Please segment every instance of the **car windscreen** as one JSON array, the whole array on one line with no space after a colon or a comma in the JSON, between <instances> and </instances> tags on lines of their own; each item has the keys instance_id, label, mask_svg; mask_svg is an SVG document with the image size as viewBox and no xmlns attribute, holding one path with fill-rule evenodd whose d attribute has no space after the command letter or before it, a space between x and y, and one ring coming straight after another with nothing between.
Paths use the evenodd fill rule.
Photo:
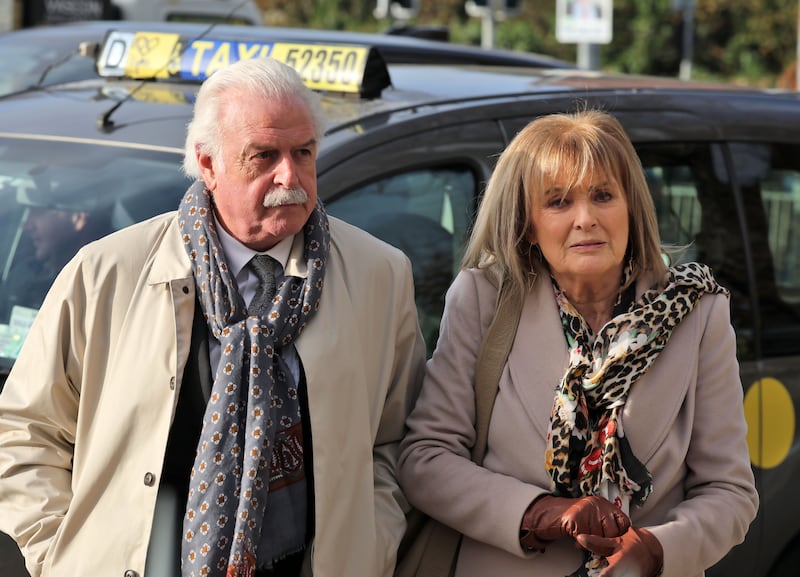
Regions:
<instances>
[{"instance_id":1,"label":"car windscreen","mask_svg":"<svg viewBox=\"0 0 800 577\"><path fill-rule=\"evenodd\" d=\"M92 141L63 141L29 137L0 137L0 253L0 373L7 373L17 355L35 315L56 275L81 246L124 227L162 212L176 209L189 183L181 171L181 151L104 144Z\"/></svg>"},{"instance_id":2,"label":"car windscreen","mask_svg":"<svg viewBox=\"0 0 800 577\"><path fill-rule=\"evenodd\" d=\"M0 61L4 62L0 76L0 95L8 94L37 86L45 86L61 82L69 82L97 77L94 60L86 56L82 56L77 53L78 43L63 39L48 41L39 38L36 42L15 38L12 34L0 35Z\"/></svg>"}]
</instances>

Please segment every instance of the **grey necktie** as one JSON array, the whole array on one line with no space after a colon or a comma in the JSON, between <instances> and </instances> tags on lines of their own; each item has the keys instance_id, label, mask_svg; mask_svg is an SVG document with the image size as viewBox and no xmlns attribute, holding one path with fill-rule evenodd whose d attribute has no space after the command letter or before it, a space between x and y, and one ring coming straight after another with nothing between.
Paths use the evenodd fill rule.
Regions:
<instances>
[{"instance_id":1,"label":"grey necktie","mask_svg":"<svg viewBox=\"0 0 800 577\"><path fill-rule=\"evenodd\" d=\"M259 279L255 294L248 307L248 314L262 316L270 309L272 300L275 294L276 286L274 269L276 264L274 259L267 255L261 254L253 257L248 264Z\"/></svg>"}]
</instances>

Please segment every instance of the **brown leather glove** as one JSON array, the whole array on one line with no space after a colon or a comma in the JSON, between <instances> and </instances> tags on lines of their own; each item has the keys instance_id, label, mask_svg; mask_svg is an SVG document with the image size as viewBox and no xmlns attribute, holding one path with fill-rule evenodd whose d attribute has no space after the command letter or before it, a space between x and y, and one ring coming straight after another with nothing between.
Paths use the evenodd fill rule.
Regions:
<instances>
[{"instance_id":1,"label":"brown leather glove","mask_svg":"<svg viewBox=\"0 0 800 577\"><path fill-rule=\"evenodd\" d=\"M608 565L597 577L657 577L663 571L663 549L657 538L647 529L632 527L625 533L617 537L602 537L597 535L583 534L578 535L574 538L580 546L597 555L606 558Z\"/></svg>"},{"instance_id":2,"label":"brown leather glove","mask_svg":"<svg viewBox=\"0 0 800 577\"><path fill-rule=\"evenodd\" d=\"M626 532L630 526L630 521L627 515L612 503L602 497L590 496L575 498L566 498L547 495L534 500L525 512L520 528L520 543L526 550L543 550L547 542L584 533L606 537L616 537Z\"/></svg>"}]
</instances>

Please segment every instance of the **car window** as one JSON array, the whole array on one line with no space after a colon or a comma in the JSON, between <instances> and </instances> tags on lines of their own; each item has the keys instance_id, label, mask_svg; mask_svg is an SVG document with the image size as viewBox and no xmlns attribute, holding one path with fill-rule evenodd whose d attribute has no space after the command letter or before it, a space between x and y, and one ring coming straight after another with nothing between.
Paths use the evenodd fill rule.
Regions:
<instances>
[{"instance_id":1,"label":"car window","mask_svg":"<svg viewBox=\"0 0 800 577\"><path fill-rule=\"evenodd\" d=\"M181 172L179 153L70 142L61 142L22 138L0 138L0 200L4 209L0 212L0 368L8 369L16 357L31 323L57 273L81 246L104 235L167 210L176 209L188 182Z\"/></svg>"},{"instance_id":2,"label":"car window","mask_svg":"<svg viewBox=\"0 0 800 577\"><path fill-rule=\"evenodd\" d=\"M429 356L435 346L444 305L444 296L459 267L474 210L477 187L477 180L472 170L465 166L447 166L406 171L377 180L356 188L325 203L329 213L364 229L405 252L411 258L415 285L417 309Z\"/></svg>"},{"instance_id":3,"label":"car window","mask_svg":"<svg viewBox=\"0 0 800 577\"><path fill-rule=\"evenodd\" d=\"M762 334L762 356L769 357L800 354L800 254L797 249L800 230L800 145L752 143L731 143L730 148L731 162L741 193L756 282Z\"/></svg>"},{"instance_id":4,"label":"car window","mask_svg":"<svg viewBox=\"0 0 800 577\"><path fill-rule=\"evenodd\" d=\"M697 260L711 266L718 280L731 291L732 322L736 330L740 359L781 356L800 353L800 254L796 249L800 225L800 148L796 145L733 142L726 144L689 144L639 145L638 151L643 163L656 208L662 242L686 248L677 254L677 261ZM755 295L749 282L748 262L752 262L752 275L755 280ZM735 196L733 182L738 185L739 197Z\"/></svg>"},{"instance_id":5,"label":"car window","mask_svg":"<svg viewBox=\"0 0 800 577\"><path fill-rule=\"evenodd\" d=\"M699 261L711 267L718 281L731 291L731 308L732 322L736 330L739 359L753 358L756 353L753 310L747 265L747 253L732 188L725 164L721 162L723 149L720 144L698 143L640 144L637 149L643 165L656 210L662 242L676 249L672 256L674 262Z\"/></svg>"},{"instance_id":6,"label":"car window","mask_svg":"<svg viewBox=\"0 0 800 577\"><path fill-rule=\"evenodd\" d=\"M95 62L92 58L81 56L76 53L77 41L74 46L70 43L58 41L51 43L41 41L34 43L28 40L17 39L12 35L0 36L0 59L3 63L3 69L0 75L0 95L22 90L39 85L45 86L61 82L92 78L96 76Z\"/></svg>"}]
</instances>

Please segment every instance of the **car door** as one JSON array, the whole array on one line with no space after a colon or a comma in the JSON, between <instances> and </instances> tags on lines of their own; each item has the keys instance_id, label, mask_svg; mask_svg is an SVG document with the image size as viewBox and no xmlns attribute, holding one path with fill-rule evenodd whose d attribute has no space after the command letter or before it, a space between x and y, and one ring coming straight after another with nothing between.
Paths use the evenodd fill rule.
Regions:
<instances>
[{"instance_id":1,"label":"car door","mask_svg":"<svg viewBox=\"0 0 800 577\"><path fill-rule=\"evenodd\" d=\"M737 337L737 353L744 392L750 455L761 500L759 514L745 541L707 573L711 576L729 577L795 575L800 553L798 538L800 511L791 493L800 473L795 415L800 402L800 268L797 238L800 210L800 145L765 141L721 141L711 142L636 143L653 194L663 242L684 248L677 253L678 260L696 260L710 265L719 281L731 291L731 318Z\"/></svg>"},{"instance_id":2,"label":"car door","mask_svg":"<svg viewBox=\"0 0 800 577\"><path fill-rule=\"evenodd\" d=\"M378 145L364 147L346 160L331 166L319 174L319 191L329 213L364 229L405 252L411 259L415 283L417 308L429 355L433 352L438 335L439 322L444 306L444 295L458 270L478 198L504 144L501 134L495 122L477 120L436 127L418 125L405 132L396 128L394 136Z\"/></svg>"},{"instance_id":3,"label":"car door","mask_svg":"<svg viewBox=\"0 0 800 577\"><path fill-rule=\"evenodd\" d=\"M794 495L800 472L800 439L796 425L796 417L800 402L800 246L798 242L800 227L800 137L794 142L788 141L786 131L780 141L759 136L751 140L738 139L726 143L724 159L732 178L747 242L745 257L751 263L754 306L753 324L755 348L753 358L742 360L745 410L749 426L748 441L761 499L759 515L745 544L738 548L715 568L714 575L767 575L771 577L788 577L796 575L800 562L800 508Z\"/></svg>"}]
</instances>

